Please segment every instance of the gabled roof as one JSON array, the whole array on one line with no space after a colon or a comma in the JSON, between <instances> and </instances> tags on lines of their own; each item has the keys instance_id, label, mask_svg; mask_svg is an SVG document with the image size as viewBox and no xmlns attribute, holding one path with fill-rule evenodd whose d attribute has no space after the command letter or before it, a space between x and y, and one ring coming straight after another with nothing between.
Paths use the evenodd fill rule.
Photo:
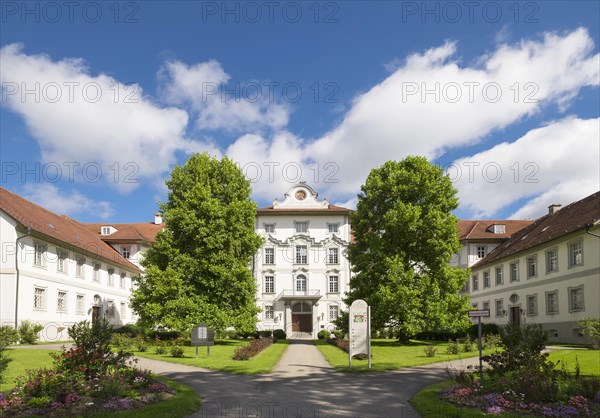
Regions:
<instances>
[{"instance_id":1,"label":"gabled roof","mask_svg":"<svg viewBox=\"0 0 600 418\"><path fill-rule=\"evenodd\" d=\"M97 256L107 259L116 264L131 270L141 272L139 268L124 258L108 244L101 240L99 235L93 233L80 223L64 215L58 215L39 206L4 188L0 187L0 209L11 217L25 229L30 227L32 231L60 242L67 247L73 247L83 254Z\"/></svg>"},{"instance_id":2,"label":"gabled roof","mask_svg":"<svg viewBox=\"0 0 600 418\"><path fill-rule=\"evenodd\" d=\"M462 220L458 222L459 234L459 240L483 240L506 239L513 235L513 234L534 222L533 220ZM491 229L493 225L505 225L505 234L494 233Z\"/></svg>"},{"instance_id":3,"label":"gabled roof","mask_svg":"<svg viewBox=\"0 0 600 418\"><path fill-rule=\"evenodd\" d=\"M484 258L473 266L478 268L506 257L512 256L520 252L529 250L533 248L577 231L584 230L586 224L592 224L597 223L600 218L600 192L597 192L587 197L564 207L553 214L548 214L538 219L530 225L517 232L506 241L497 247Z\"/></svg>"},{"instance_id":4,"label":"gabled roof","mask_svg":"<svg viewBox=\"0 0 600 418\"><path fill-rule=\"evenodd\" d=\"M126 241L141 241L149 243L152 243L156 241L156 235L165 227L165 223L157 224L149 222L146 223L117 224L113 223L87 223L81 224L90 231L98 235L102 240L107 242ZM111 226L118 230L110 235L101 235L101 226Z\"/></svg>"}]
</instances>

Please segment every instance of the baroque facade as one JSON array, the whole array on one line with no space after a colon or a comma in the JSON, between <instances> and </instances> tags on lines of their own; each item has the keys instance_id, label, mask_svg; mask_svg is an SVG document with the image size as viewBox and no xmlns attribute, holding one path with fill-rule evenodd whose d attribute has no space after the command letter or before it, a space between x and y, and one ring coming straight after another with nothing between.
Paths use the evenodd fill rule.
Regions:
<instances>
[{"instance_id":1,"label":"baroque facade","mask_svg":"<svg viewBox=\"0 0 600 418\"><path fill-rule=\"evenodd\" d=\"M332 205L325 200L318 200L317 193L306 184L300 183L289 189L283 201L275 201L272 206L258 209L255 230L265 238L265 243L255 258L253 270L257 285L257 303L263 312L259 316L259 329L284 329L288 335L310 335L314 337L322 329L334 329L333 321L337 318L340 311L345 308L342 299L349 286L350 266L346 255L351 236L348 209Z\"/></svg>"}]
</instances>

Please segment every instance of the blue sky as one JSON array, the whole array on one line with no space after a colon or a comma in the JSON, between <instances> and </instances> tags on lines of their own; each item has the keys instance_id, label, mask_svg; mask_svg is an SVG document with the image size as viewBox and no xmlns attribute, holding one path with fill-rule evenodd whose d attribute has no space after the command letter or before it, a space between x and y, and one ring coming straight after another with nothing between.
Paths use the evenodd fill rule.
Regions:
<instances>
[{"instance_id":1,"label":"blue sky","mask_svg":"<svg viewBox=\"0 0 600 418\"><path fill-rule=\"evenodd\" d=\"M354 207L357 194L369 171L389 160L420 154L445 167L457 189L461 204L456 213L461 218L537 218L552 203L567 204L600 190L599 109L600 58L599 3L594 1L480 2L313 2L215 2L209 1L51 2L1 2L1 69L0 133L2 185L58 213L65 213L83 222L150 222L158 202L167 199L164 181L174 164L183 164L193 151L234 158L252 181L254 199L261 206L269 205L297 181L304 180L332 203Z\"/></svg>"}]
</instances>

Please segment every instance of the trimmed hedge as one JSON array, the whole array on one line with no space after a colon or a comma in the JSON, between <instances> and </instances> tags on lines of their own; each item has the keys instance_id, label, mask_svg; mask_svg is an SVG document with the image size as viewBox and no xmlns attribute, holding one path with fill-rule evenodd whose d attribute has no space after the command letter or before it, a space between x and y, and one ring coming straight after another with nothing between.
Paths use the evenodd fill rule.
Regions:
<instances>
[{"instance_id":1,"label":"trimmed hedge","mask_svg":"<svg viewBox=\"0 0 600 418\"><path fill-rule=\"evenodd\" d=\"M273 339L269 338L260 338L252 341L247 345L240 347L236 349L232 358L235 360L248 360L258 354L262 351L269 346L273 344Z\"/></svg>"},{"instance_id":2,"label":"trimmed hedge","mask_svg":"<svg viewBox=\"0 0 600 418\"><path fill-rule=\"evenodd\" d=\"M273 331L273 337L278 340L282 340L286 339L287 336L284 330L282 329L277 329Z\"/></svg>"}]
</instances>

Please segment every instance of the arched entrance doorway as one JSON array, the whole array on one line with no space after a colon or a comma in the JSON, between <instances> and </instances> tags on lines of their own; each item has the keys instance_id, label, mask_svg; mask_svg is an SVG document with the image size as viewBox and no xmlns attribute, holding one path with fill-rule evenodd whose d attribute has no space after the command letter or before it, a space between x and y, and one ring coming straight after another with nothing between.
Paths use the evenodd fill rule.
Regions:
<instances>
[{"instance_id":1,"label":"arched entrance doorway","mask_svg":"<svg viewBox=\"0 0 600 418\"><path fill-rule=\"evenodd\" d=\"M292 332L312 332L312 306L306 303L297 303L292 306Z\"/></svg>"}]
</instances>

